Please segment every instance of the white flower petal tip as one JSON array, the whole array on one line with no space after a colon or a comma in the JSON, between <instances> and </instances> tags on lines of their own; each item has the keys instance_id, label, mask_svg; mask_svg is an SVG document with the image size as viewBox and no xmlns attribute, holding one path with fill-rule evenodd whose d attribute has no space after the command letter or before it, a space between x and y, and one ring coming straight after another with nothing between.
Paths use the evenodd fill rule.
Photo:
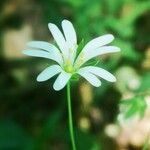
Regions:
<instances>
[{"instance_id":1,"label":"white flower petal tip","mask_svg":"<svg viewBox=\"0 0 150 150\"><path fill-rule=\"evenodd\" d=\"M72 24L69 20L65 19L62 21L62 24L67 23Z\"/></svg>"},{"instance_id":2,"label":"white flower petal tip","mask_svg":"<svg viewBox=\"0 0 150 150\"><path fill-rule=\"evenodd\" d=\"M51 59L51 58L48 52L40 50L34 50L30 49L32 50L25 50L24 49L23 54L30 56L38 57Z\"/></svg>"},{"instance_id":3,"label":"white flower petal tip","mask_svg":"<svg viewBox=\"0 0 150 150\"><path fill-rule=\"evenodd\" d=\"M23 50L22 52L23 54L28 55L28 50Z\"/></svg>"},{"instance_id":4,"label":"white flower petal tip","mask_svg":"<svg viewBox=\"0 0 150 150\"><path fill-rule=\"evenodd\" d=\"M79 72L84 72L94 74L94 75L104 79L110 82L116 82L116 77L104 69L98 67L92 66L86 66L88 67L84 67L80 69L79 68Z\"/></svg>"},{"instance_id":5,"label":"white flower petal tip","mask_svg":"<svg viewBox=\"0 0 150 150\"><path fill-rule=\"evenodd\" d=\"M111 34L107 34L102 36L98 37L100 38L101 37L102 38L103 37L102 41L106 43L104 44L108 44L114 40L114 36Z\"/></svg>"},{"instance_id":6,"label":"white flower petal tip","mask_svg":"<svg viewBox=\"0 0 150 150\"><path fill-rule=\"evenodd\" d=\"M50 23L49 22L48 27L52 35L56 42L64 57L65 59L68 55L68 51L65 38L64 37L64 36L57 26L54 24Z\"/></svg>"},{"instance_id":7,"label":"white flower petal tip","mask_svg":"<svg viewBox=\"0 0 150 150\"><path fill-rule=\"evenodd\" d=\"M112 40L114 40L114 36L111 34L107 34L108 37Z\"/></svg>"},{"instance_id":8,"label":"white flower petal tip","mask_svg":"<svg viewBox=\"0 0 150 150\"><path fill-rule=\"evenodd\" d=\"M59 32L60 32L60 31L56 25L52 23L48 23L48 27L54 37L55 41L56 39L55 38L55 34Z\"/></svg>"},{"instance_id":9,"label":"white flower petal tip","mask_svg":"<svg viewBox=\"0 0 150 150\"><path fill-rule=\"evenodd\" d=\"M49 67L48 67L38 75L37 80L38 82L42 82L47 80L51 78L62 71L62 68L58 65L53 65Z\"/></svg>"},{"instance_id":10,"label":"white flower petal tip","mask_svg":"<svg viewBox=\"0 0 150 150\"><path fill-rule=\"evenodd\" d=\"M76 46L77 40L76 33L72 23L71 22L67 20L63 20L62 22L62 26L63 30L66 40L67 44L68 44L69 48L72 48L75 44Z\"/></svg>"},{"instance_id":11,"label":"white flower petal tip","mask_svg":"<svg viewBox=\"0 0 150 150\"><path fill-rule=\"evenodd\" d=\"M51 23L48 23L48 27L51 28L55 27L55 24Z\"/></svg>"},{"instance_id":12,"label":"white flower petal tip","mask_svg":"<svg viewBox=\"0 0 150 150\"><path fill-rule=\"evenodd\" d=\"M22 53L26 55L30 55L31 54L31 50L23 50Z\"/></svg>"},{"instance_id":13,"label":"white flower petal tip","mask_svg":"<svg viewBox=\"0 0 150 150\"><path fill-rule=\"evenodd\" d=\"M122 50L118 47L115 47L114 51L116 52L120 52Z\"/></svg>"},{"instance_id":14,"label":"white flower petal tip","mask_svg":"<svg viewBox=\"0 0 150 150\"><path fill-rule=\"evenodd\" d=\"M117 81L116 77L112 75L111 81L110 79L109 82L116 82Z\"/></svg>"},{"instance_id":15,"label":"white flower petal tip","mask_svg":"<svg viewBox=\"0 0 150 150\"><path fill-rule=\"evenodd\" d=\"M78 73L80 75L85 79L91 84L96 87L102 86L101 85L101 81L94 75L93 74L83 70L79 70Z\"/></svg>"},{"instance_id":16,"label":"white flower petal tip","mask_svg":"<svg viewBox=\"0 0 150 150\"><path fill-rule=\"evenodd\" d=\"M23 50L22 53L29 56L39 57L43 57L41 56L46 57L48 56L46 56L47 52L44 52L40 50L34 50L30 49L32 50L29 49L27 50Z\"/></svg>"},{"instance_id":17,"label":"white flower petal tip","mask_svg":"<svg viewBox=\"0 0 150 150\"><path fill-rule=\"evenodd\" d=\"M105 45L108 44L113 41L114 37L114 36L110 34L105 34L107 35L100 36L96 38L95 38L87 43L83 49L84 52L87 52L92 51Z\"/></svg>"},{"instance_id":18,"label":"white flower petal tip","mask_svg":"<svg viewBox=\"0 0 150 150\"><path fill-rule=\"evenodd\" d=\"M71 74L69 73L67 73L64 71L63 70L57 78L56 81L55 81L53 86L54 90L58 91L64 88L69 80L70 80L71 76Z\"/></svg>"},{"instance_id":19,"label":"white flower petal tip","mask_svg":"<svg viewBox=\"0 0 150 150\"><path fill-rule=\"evenodd\" d=\"M27 43L27 47L35 48L42 49L48 51L50 51L54 46L51 44L47 42L43 41L32 41Z\"/></svg>"}]
</instances>

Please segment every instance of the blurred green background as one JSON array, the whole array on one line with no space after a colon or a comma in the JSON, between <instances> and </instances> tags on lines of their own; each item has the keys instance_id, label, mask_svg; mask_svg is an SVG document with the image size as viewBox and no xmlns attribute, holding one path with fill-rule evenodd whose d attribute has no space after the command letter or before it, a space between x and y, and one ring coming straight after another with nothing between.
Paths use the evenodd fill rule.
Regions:
<instances>
[{"instance_id":1,"label":"blurred green background","mask_svg":"<svg viewBox=\"0 0 150 150\"><path fill-rule=\"evenodd\" d=\"M53 0L1 0L0 3L0 150L71 150L68 126L68 122L66 96L66 88L59 92L53 91L52 86L55 78L43 83L36 83L36 76L51 63L44 59L27 57L22 54L22 51L25 47L27 42L33 40L38 40L54 42L47 26L49 22L56 23L60 28L60 24L63 19L68 19L74 24L78 37L78 43L84 38L86 42L98 36L109 33L113 34L115 37L113 44L121 48L122 52L115 54L101 56L99 66L108 70L117 76L117 82L114 84L110 84L103 80L101 88L95 88L90 85L83 79L72 85L72 95L73 115L76 139L77 146L78 150L140 150L144 146L150 149L148 142L150 130L150 0Z\"/></svg>"}]
</instances>

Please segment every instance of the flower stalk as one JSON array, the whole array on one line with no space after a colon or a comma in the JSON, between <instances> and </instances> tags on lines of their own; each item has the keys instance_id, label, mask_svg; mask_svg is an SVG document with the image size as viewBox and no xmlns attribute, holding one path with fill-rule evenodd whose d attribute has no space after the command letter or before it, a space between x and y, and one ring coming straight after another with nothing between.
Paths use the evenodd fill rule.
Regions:
<instances>
[{"instance_id":1,"label":"flower stalk","mask_svg":"<svg viewBox=\"0 0 150 150\"><path fill-rule=\"evenodd\" d=\"M70 86L70 80L67 84L67 96L68 110L69 124L69 128L71 141L72 147L73 150L76 150L75 140L74 136L73 123L72 114L71 101Z\"/></svg>"}]
</instances>

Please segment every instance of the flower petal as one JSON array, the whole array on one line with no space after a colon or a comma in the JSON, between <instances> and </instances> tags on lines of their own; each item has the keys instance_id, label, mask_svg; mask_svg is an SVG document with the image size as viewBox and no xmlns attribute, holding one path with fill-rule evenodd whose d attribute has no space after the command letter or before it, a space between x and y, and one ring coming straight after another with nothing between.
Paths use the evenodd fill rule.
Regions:
<instances>
[{"instance_id":1,"label":"flower petal","mask_svg":"<svg viewBox=\"0 0 150 150\"><path fill-rule=\"evenodd\" d=\"M84 55L86 61L97 56L104 54L118 52L120 51L120 48L115 46L104 46L102 47L101 47L97 49L96 49L93 51L91 51L87 53L85 53L85 57Z\"/></svg>"},{"instance_id":2,"label":"flower petal","mask_svg":"<svg viewBox=\"0 0 150 150\"><path fill-rule=\"evenodd\" d=\"M71 22L67 20L63 20L62 22L62 26L63 30L66 40L66 41L69 46L69 48L70 48L74 47L77 43L77 39L75 30Z\"/></svg>"},{"instance_id":3,"label":"flower petal","mask_svg":"<svg viewBox=\"0 0 150 150\"><path fill-rule=\"evenodd\" d=\"M60 63L61 62L62 64L63 61L62 56L58 48L52 44L48 43L49 42L39 41L30 41L32 42L28 42L27 45L28 47L40 49L47 51L51 53L54 53L56 55L54 56L58 56L57 57Z\"/></svg>"},{"instance_id":4,"label":"flower petal","mask_svg":"<svg viewBox=\"0 0 150 150\"><path fill-rule=\"evenodd\" d=\"M114 36L110 34L107 34L96 38L92 40L86 44L82 51L84 52L89 51L95 50L96 49L100 47L110 43L112 40L113 42Z\"/></svg>"},{"instance_id":5,"label":"flower petal","mask_svg":"<svg viewBox=\"0 0 150 150\"><path fill-rule=\"evenodd\" d=\"M45 51L39 50L33 50L27 49L29 50L23 50L23 54L30 56L39 57L46 58L50 59L50 56L49 55L51 54Z\"/></svg>"},{"instance_id":6,"label":"flower petal","mask_svg":"<svg viewBox=\"0 0 150 150\"><path fill-rule=\"evenodd\" d=\"M39 57L43 58L47 58L55 61L59 64L62 65L63 62L61 57L58 55L54 53L50 53L42 50L23 50L23 54L30 56Z\"/></svg>"},{"instance_id":7,"label":"flower petal","mask_svg":"<svg viewBox=\"0 0 150 150\"><path fill-rule=\"evenodd\" d=\"M52 44L48 43L49 42L39 41L30 41L32 42L28 42L27 45L29 47L33 48L40 49L50 52L55 51L59 51L57 47Z\"/></svg>"},{"instance_id":8,"label":"flower petal","mask_svg":"<svg viewBox=\"0 0 150 150\"><path fill-rule=\"evenodd\" d=\"M84 70L80 69L77 73L79 74L84 78L91 84L96 87L99 87L101 85L101 81L94 75L91 73L90 73L86 70Z\"/></svg>"},{"instance_id":9,"label":"flower petal","mask_svg":"<svg viewBox=\"0 0 150 150\"><path fill-rule=\"evenodd\" d=\"M110 82L115 82L116 81L116 77L104 69L98 67L90 66L86 66L88 67L84 67L78 70L83 71L85 71L86 73L86 71L91 73L104 79Z\"/></svg>"},{"instance_id":10,"label":"flower petal","mask_svg":"<svg viewBox=\"0 0 150 150\"><path fill-rule=\"evenodd\" d=\"M58 65L53 65L49 67L48 67L44 70L38 75L37 80L39 82L45 81L51 78L62 71L62 68Z\"/></svg>"},{"instance_id":11,"label":"flower petal","mask_svg":"<svg viewBox=\"0 0 150 150\"><path fill-rule=\"evenodd\" d=\"M71 77L71 74L69 73L64 72L66 71L62 71L61 73L57 78L53 86L53 88L57 91L58 91L64 88L67 83Z\"/></svg>"},{"instance_id":12,"label":"flower petal","mask_svg":"<svg viewBox=\"0 0 150 150\"><path fill-rule=\"evenodd\" d=\"M82 53L81 51L82 55L83 56L78 57L75 63L79 63L77 62L80 61L81 57L84 57L82 59L83 61L79 64L78 68L79 67L89 60L97 56L109 53L113 53L121 51L120 50L120 48L115 46L104 46L102 47L101 47L92 51L86 52L88 53Z\"/></svg>"},{"instance_id":13,"label":"flower petal","mask_svg":"<svg viewBox=\"0 0 150 150\"><path fill-rule=\"evenodd\" d=\"M68 48L67 48L65 39L63 35L59 29L55 24L49 23L48 25L49 29L51 32L54 38L62 53L65 58L68 56Z\"/></svg>"},{"instance_id":14,"label":"flower petal","mask_svg":"<svg viewBox=\"0 0 150 150\"><path fill-rule=\"evenodd\" d=\"M75 30L72 23L71 22L67 20L63 20L62 22L62 26L63 30L66 40L66 41L68 48L68 53L69 59L70 59L72 64L74 63L75 55L76 57L77 42L77 38Z\"/></svg>"}]
</instances>

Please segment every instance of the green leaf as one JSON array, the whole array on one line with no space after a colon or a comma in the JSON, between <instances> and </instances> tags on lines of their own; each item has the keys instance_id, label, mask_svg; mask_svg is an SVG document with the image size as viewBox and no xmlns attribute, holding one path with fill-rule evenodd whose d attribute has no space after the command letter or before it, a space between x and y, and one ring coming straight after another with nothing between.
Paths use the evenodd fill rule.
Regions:
<instances>
[{"instance_id":1,"label":"green leaf","mask_svg":"<svg viewBox=\"0 0 150 150\"><path fill-rule=\"evenodd\" d=\"M143 74L142 78L141 82L142 80L140 88L137 90L140 92L150 91L150 71L148 72L144 74Z\"/></svg>"},{"instance_id":2,"label":"green leaf","mask_svg":"<svg viewBox=\"0 0 150 150\"><path fill-rule=\"evenodd\" d=\"M144 97L142 96L137 96L131 99L126 100L122 100L120 104L121 105L123 106L123 114L126 120L127 119L133 117L136 115L139 115L141 119L142 117L143 119L145 112L145 111L147 107L147 105Z\"/></svg>"},{"instance_id":3,"label":"green leaf","mask_svg":"<svg viewBox=\"0 0 150 150\"><path fill-rule=\"evenodd\" d=\"M126 112L124 116L125 116L125 119L127 119L133 116L137 113L137 107L136 109L135 105L131 105Z\"/></svg>"}]
</instances>

